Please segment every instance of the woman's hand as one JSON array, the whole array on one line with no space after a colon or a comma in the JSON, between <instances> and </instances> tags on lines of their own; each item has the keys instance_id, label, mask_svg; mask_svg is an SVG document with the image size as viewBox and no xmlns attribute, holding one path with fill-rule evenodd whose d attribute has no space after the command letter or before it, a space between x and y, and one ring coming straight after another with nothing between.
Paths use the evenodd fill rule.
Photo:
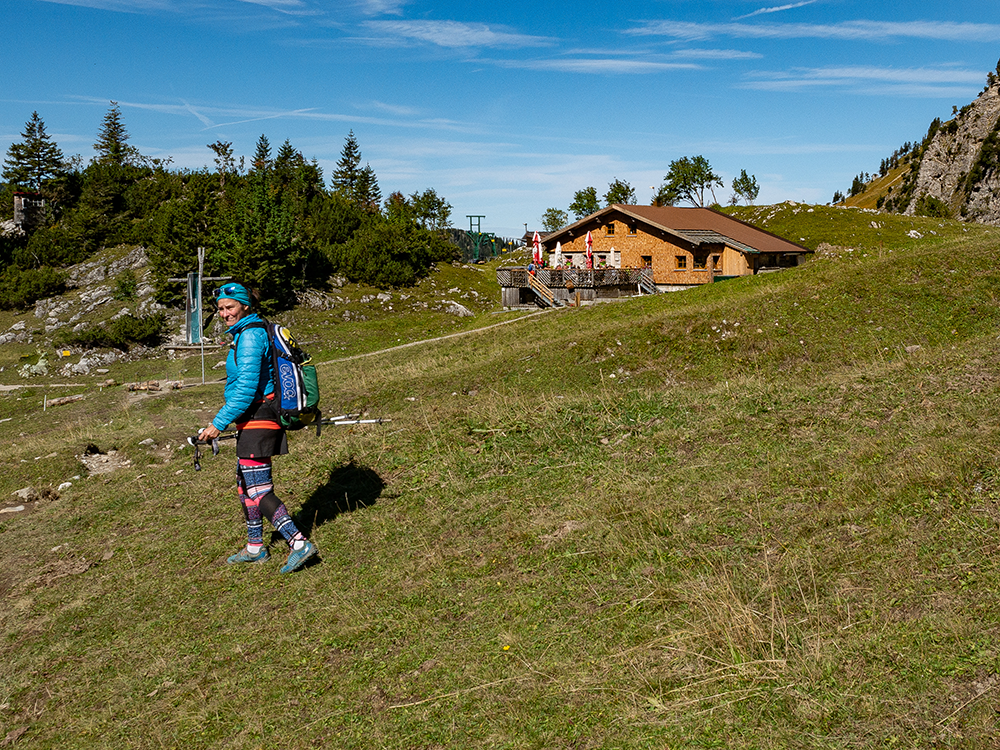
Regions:
<instances>
[{"instance_id":1,"label":"woman's hand","mask_svg":"<svg viewBox=\"0 0 1000 750\"><path fill-rule=\"evenodd\" d=\"M209 426L200 431L198 435L199 439L204 442L208 442L220 436L221 432L212 425Z\"/></svg>"}]
</instances>

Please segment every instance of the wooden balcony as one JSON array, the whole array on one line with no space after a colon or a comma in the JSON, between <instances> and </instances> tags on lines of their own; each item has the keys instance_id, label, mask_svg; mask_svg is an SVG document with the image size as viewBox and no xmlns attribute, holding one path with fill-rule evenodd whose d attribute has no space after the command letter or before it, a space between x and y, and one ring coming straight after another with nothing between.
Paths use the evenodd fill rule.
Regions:
<instances>
[{"instance_id":1,"label":"wooden balcony","mask_svg":"<svg viewBox=\"0 0 1000 750\"><path fill-rule=\"evenodd\" d=\"M634 296L656 289L650 269L618 268L590 269L537 269L533 277L526 267L503 267L497 269L497 281L501 288L503 307L550 306L559 306L581 302L591 302L600 299ZM548 290L548 294L538 287Z\"/></svg>"}]
</instances>

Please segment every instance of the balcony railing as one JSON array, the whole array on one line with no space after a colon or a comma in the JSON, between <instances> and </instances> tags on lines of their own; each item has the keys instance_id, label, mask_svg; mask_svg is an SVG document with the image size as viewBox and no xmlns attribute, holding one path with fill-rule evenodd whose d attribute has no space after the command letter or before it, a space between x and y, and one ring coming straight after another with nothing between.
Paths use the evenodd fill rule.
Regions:
<instances>
[{"instance_id":1,"label":"balcony railing","mask_svg":"<svg viewBox=\"0 0 1000 750\"><path fill-rule=\"evenodd\" d=\"M580 289L634 285L639 284L643 277L643 269L629 269L608 268L604 269L539 269L535 271L535 280L548 288L576 288ZM531 286L529 279L530 273L526 267L504 267L497 269L497 279L500 287L518 287L527 288Z\"/></svg>"}]
</instances>

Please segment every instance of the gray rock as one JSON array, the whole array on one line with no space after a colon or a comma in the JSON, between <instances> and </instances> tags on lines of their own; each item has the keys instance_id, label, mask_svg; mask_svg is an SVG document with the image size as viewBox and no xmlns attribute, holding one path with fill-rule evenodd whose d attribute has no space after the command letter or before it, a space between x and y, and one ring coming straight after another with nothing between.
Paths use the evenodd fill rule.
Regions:
<instances>
[{"instance_id":1,"label":"gray rock","mask_svg":"<svg viewBox=\"0 0 1000 750\"><path fill-rule=\"evenodd\" d=\"M454 301L448 300L445 304L444 312L459 317L473 317L474 313L463 305Z\"/></svg>"},{"instance_id":2,"label":"gray rock","mask_svg":"<svg viewBox=\"0 0 1000 750\"><path fill-rule=\"evenodd\" d=\"M904 213L914 215L922 196L931 196L963 211L954 213L963 219L988 224L1000 224L1000 173L994 170L972 189L971 194L965 195L965 178L979 158L983 145L1000 121L1000 82L982 91L979 97L955 117L953 126L939 128L928 145L921 159L912 199Z\"/></svg>"},{"instance_id":3,"label":"gray rock","mask_svg":"<svg viewBox=\"0 0 1000 750\"><path fill-rule=\"evenodd\" d=\"M138 246L133 248L116 260L109 262L102 260L84 262L71 267L68 272L67 285L72 286L89 286L115 277L123 271L127 269L137 270L148 265L148 258L144 247Z\"/></svg>"}]
</instances>

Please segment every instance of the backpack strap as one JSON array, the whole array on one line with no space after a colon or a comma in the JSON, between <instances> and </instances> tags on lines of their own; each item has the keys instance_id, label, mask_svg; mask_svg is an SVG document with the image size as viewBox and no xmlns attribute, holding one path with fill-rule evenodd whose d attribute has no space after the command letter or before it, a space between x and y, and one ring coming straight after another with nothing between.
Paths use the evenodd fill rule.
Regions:
<instances>
[{"instance_id":1,"label":"backpack strap","mask_svg":"<svg viewBox=\"0 0 1000 750\"><path fill-rule=\"evenodd\" d=\"M271 326L268 322L255 321L248 324L243 328L237 332L231 345L234 353L234 360L238 355L238 347L239 339L242 333L250 329L263 329L267 335L268 343L268 351L266 356L270 356L272 360L271 367L275 367L273 362L274 354L271 338ZM263 394L261 391L258 398L255 397L255 401L259 401L263 399Z\"/></svg>"}]
</instances>

